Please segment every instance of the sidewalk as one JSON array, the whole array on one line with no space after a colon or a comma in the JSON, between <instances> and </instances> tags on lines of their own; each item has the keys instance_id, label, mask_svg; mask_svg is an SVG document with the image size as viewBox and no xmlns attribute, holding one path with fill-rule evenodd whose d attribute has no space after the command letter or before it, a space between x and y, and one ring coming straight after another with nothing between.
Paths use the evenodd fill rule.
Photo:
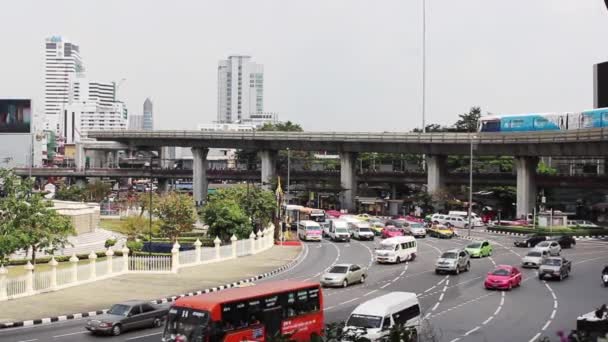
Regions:
<instances>
[{"instance_id":1,"label":"sidewalk","mask_svg":"<svg viewBox=\"0 0 608 342\"><path fill-rule=\"evenodd\" d=\"M178 274L162 275L133 274L120 276L80 286L34 296L1 302L0 323L26 320L107 309L114 303L130 299L139 299L152 300L209 288L251 277L274 270L292 261L298 257L301 248L290 246L275 246L269 250L255 255L209 264L184 268L180 270Z\"/></svg>"}]
</instances>

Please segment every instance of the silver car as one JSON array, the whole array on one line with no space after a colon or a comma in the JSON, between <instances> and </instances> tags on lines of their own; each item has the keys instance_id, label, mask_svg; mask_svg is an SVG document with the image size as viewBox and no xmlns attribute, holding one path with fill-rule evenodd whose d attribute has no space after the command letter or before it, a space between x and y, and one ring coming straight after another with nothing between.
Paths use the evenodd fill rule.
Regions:
<instances>
[{"instance_id":1,"label":"silver car","mask_svg":"<svg viewBox=\"0 0 608 342\"><path fill-rule=\"evenodd\" d=\"M120 335L123 331L151 327L160 327L163 323L168 313L169 305L158 306L160 305L154 305L149 302L136 300L132 300L113 305L105 314L91 318L87 322L85 328L94 334L98 333L109 334L116 336Z\"/></svg>"},{"instance_id":2,"label":"silver car","mask_svg":"<svg viewBox=\"0 0 608 342\"><path fill-rule=\"evenodd\" d=\"M452 272L458 275L462 271L470 271L470 257L469 253L465 250L452 249L447 251L443 253L437 261L435 265L435 273L439 274L443 272Z\"/></svg>"},{"instance_id":3,"label":"silver car","mask_svg":"<svg viewBox=\"0 0 608 342\"><path fill-rule=\"evenodd\" d=\"M531 249L522 259L522 267L525 268L538 268L547 257L549 257L549 253L547 250L543 250Z\"/></svg>"},{"instance_id":4,"label":"silver car","mask_svg":"<svg viewBox=\"0 0 608 342\"><path fill-rule=\"evenodd\" d=\"M320 282L322 286L337 286L346 287L351 284L356 283L364 283L367 276L367 271L359 265L353 264L339 264L332 267L331 269L321 276Z\"/></svg>"}]
</instances>

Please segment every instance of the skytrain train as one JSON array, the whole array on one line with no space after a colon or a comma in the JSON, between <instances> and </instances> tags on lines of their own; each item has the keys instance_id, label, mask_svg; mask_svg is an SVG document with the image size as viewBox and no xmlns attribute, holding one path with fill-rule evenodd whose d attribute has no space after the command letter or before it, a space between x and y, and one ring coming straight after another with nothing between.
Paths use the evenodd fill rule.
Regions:
<instances>
[{"instance_id":1,"label":"skytrain train","mask_svg":"<svg viewBox=\"0 0 608 342\"><path fill-rule=\"evenodd\" d=\"M556 113L497 115L482 117L480 119L479 131L484 132L519 132L542 131L559 131L608 127L608 108L598 108L600 109L589 110L581 112L561 113Z\"/></svg>"}]
</instances>

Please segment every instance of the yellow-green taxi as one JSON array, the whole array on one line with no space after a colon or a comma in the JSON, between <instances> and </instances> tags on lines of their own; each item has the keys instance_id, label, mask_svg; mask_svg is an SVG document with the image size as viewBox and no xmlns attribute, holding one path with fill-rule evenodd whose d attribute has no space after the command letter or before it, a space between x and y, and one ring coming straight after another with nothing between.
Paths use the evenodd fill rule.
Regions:
<instances>
[{"instance_id":1,"label":"yellow-green taxi","mask_svg":"<svg viewBox=\"0 0 608 342\"><path fill-rule=\"evenodd\" d=\"M472 257L478 257L480 258L486 256L491 256L492 254L493 248L489 241L483 240L485 241L476 241L469 244L465 249L470 255Z\"/></svg>"},{"instance_id":2,"label":"yellow-green taxi","mask_svg":"<svg viewBox=\"0 0 608 342\"><path fill-rule=\"evenodd\" d=\"M431 228L427 230L427 234L431 236L431 237L444 238L450 238L454 237L454 231L451 229L443 225L437 224L431 227Z\"/></svg>"}]
</instances>

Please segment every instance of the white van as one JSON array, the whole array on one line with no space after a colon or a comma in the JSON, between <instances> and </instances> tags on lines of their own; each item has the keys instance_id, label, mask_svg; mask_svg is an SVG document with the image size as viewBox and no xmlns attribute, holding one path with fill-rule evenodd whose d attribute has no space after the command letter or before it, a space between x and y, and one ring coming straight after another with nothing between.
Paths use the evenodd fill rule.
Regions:
<instances>
[{"instance_id":1,"label":"white van","mask_svg":"<svg viewBox=\"0 0 608 342\"><path fill-rule=\"evenodd\" d=\"M471 215L472 219L471 217L473 227L481 227L483 226L483 222L481 218L476 214L472 212ZM468 224L468 212L466 211L449 211L449 215L453 216L457 216L462 217Z\"/></svg>"},{"instance_id":2,"label":"white van","mask_svg":"<svg viewBox=\"0 0 608 342\"><path fill-rule=\"evenodd\" d=\"M357 222L353 223L348 223L349 230L353 238L360 240L373 240L375 235L371 228L370 224L367 222Z\"/></svg>"},{"instance_id":3,"label":"white van","mask_svg":"<svg viewBox=\"0 0 608 342\"><path fill-rule=\"evenodd\" d=\"M322 241L322 231L320 226L317 222L309 220L303 220L298 223L297 233L299 238L304 241Z\"/></svg>"},{"instance_id":4,"label":"white van","mask_svg":"<svg viewBox=\"0 0 608 342\"><path fill-rule=\"evenodd\" d=\"M382 240L379 247L375 251L375 258L378 263L398 263L409 260L412 261L416 258L417 248L417 244L416 239L412 236L399 236Z\"/></svg>"},{"instance_id":5,"label":"white van","mask_svg":"<svg viewBox=\"0 0 608 342\"><path fill-rule=\"evenodd\" d=\"M414 329L416 338L418 334L417 330L420 324L420 306L415 293L405 292L392 292L375 298L365 302L356 307L346 322L345 331L349 334L357 334L365 332L365 334L361 336L374 341L378 340L388 335L390 329L395 325L401 325L407 328Z\"/></svg>"},{"instance_id":6,"label":"white van","mask_svg":"<svg viewBox=\"0 0 608 342\"><path fill-rule=\"evenodd\" d=\"M329 229L327 235L333 241L341 241L350 242L351 237L348 228L348 224L346 221L338 219L329 220Z\"/></svg>"},{"instance_id":7,"label":"white van","mask_svg":"<svg viewBox=\"0 0 608 342\"><path fill-rule=\"evenodd\" d=\"M451 227L459 228L468 229L469 226L468 219L460 216L454 215L447 215L445 219L443 224L453 226Z\"/></svg>"}]
</instances>

